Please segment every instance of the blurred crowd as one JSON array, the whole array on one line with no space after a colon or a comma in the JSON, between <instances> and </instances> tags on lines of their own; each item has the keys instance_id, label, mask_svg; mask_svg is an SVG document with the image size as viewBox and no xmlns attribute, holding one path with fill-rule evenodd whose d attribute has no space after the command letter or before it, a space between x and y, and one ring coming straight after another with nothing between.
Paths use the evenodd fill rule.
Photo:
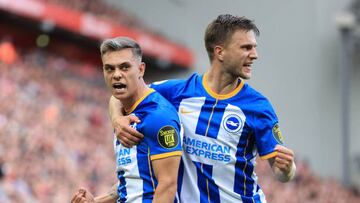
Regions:
<instances>
[{"instance_id":1,"label":"blurred crowd","mask_svg":"<svg viewBox=\"0 0 360 203\"><path fill-rule=\"evenodd\" d=\"M112 145L112 131L107 114L107 101L110 95L105 89L100 67L90 67L97 71L95 75L90 77L81 71L86 66L87 70L91 65L68 60L61 57L34 50L28 53L19 53L17 59L11 63L0 62L0 203L62 203L69 202L70 197L79 186L83 186L89 189L95 194L106 192L116 181L114 157ZM257 168L260 183L270 203L351 203L360 202L359 194L355 191L344 187L334 180L324 180L315 175L310 169L306 162L297 161L298 172L294 181L284 184L275 180L266 161L259 161Z\"/></svg>"},{"instance_id":2,"label":"blurred crowd","mask_svg":"<svg viewBox=\"0 0 360 203\"><path fill-rule=\"evenodd\" d=\"M98 78L86 78L79 72L74 70L81 69L82 64L71 63L63 58L39 52L34 52L30 54L23 54L20 59L11 64L0 63L0 160L2 177L0 181L0 203L25 203L29 202L56 203L69 202L69 196L80 186L85 186L95 193L106 192L116 181L113 149L112 144L112 131L106 114L108 95L100 73Z\"/></svg>"},{"instance_id":3,"label":"blurred crowd","mask_svg":"<svg viewBox=\"0 0 360 203\"><path fill-rule=\"evenodd\" d=\"M259 183L266 196L267 201L270 203L360 203L360 196L359 191L354 188L347 188L341 185L340 183L333 179L323 179L313 173L306 161L296 161L297 171L295 178L290 182L286 183L282 183L276 180L271 171L267 162L259 160L256 171L259 177Z\"/></svg>"},{"instance_id":4,"label":"blurred crowd","mask_svg":"<svg viewBox=\"0 0 360 203\"><path fill-rule=\"evenodd\" d=\"M123 10L119 7L116 7L107 3L106 1L92 0L75 0L77 1L71 0L39 0L44 2L56 4L65 7L77 10L86 13L90 13L98 17L98 18L110 21L113 23L117 23L123 26L130 27L134 29L138 29L145 30L148 32L155 32L135 16L128 12Z\"/></svg>"}]
</instances>

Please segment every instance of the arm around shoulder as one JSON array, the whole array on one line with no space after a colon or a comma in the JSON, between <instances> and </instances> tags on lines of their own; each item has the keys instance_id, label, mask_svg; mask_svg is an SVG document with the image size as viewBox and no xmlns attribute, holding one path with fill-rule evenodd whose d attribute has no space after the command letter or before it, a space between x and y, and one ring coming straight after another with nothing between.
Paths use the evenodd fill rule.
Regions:
<instances>
[{"instance_id":1,"label":"arm around shoulder","mask_svg":"<svg viewBox=\"0 0 360 203\"><path fill-rule=\"evenodd\" d=\"M124 115L121 109L122 109L122 105L121 102L112 95L109 100L109 114L111 122L114 124L117 118L121 117L119 116L124 116Z\"/></svg>"},{"instance_id":2,"label":"arm around shoulder","mask_svg":"<svg viewBox=\"0 0 360 203\"><path fill-rule=\"evenodd\" d=\"M118 138L125 147L129 147L129 148L139 143L143 137L143 135L142 134L131 127L130 124L134 122L138 123L140 122L139 118L133 115L124 115L123 111L123 107L120 101L113 96L112 95L109 101L109 112L110 118L112 125L115 130L116 137Z\"/></svg>"}]
</instances>

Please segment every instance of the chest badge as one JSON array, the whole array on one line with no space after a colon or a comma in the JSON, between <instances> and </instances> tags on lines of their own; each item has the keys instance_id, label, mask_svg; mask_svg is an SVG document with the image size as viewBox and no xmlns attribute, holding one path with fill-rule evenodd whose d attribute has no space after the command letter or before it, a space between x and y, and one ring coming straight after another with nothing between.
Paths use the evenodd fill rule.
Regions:
<instances>
[{"instance_id":1,"label":"chest badge","mask_svg":"<svg viewBox=\"0 0 360 203\"><path fill-rule=\"evenodd\" d=\"M239 132L243 125L243 123L239 116L235 114L229 114L231 115L227 115L223 121L223 126L226 131L230 133L235 133Z\"/></svg>"}]
</instances>

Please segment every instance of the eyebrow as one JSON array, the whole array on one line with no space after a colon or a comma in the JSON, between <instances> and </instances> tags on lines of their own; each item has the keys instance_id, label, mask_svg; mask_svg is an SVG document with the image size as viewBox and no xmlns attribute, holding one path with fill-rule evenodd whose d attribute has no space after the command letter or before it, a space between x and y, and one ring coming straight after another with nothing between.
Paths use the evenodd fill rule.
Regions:
<instances>
[{"instance_id":1,"label":"eyebrow","mask_svg":"<svg viewBox=\"0 0 360 203\"><path fill-rule=\"evenodd\" d=\"M115 66L122 67L131 65L131 63L127 61L124 62L119 64L104 64L103 67L117 67Z\"/></svg>"},{"instance_id":2,"label":"eyebrow","mask_svg":"<svg viewBox=\"0 0 360 203\"><path fill-rule=\"evenodd\" d=\"M240 45L240 47L245 48L246 47L247 48L251 47L255 47L256 49L257 45L258 44L246 43L248 44L244 44Z\"/></svg>"}]
</instances>

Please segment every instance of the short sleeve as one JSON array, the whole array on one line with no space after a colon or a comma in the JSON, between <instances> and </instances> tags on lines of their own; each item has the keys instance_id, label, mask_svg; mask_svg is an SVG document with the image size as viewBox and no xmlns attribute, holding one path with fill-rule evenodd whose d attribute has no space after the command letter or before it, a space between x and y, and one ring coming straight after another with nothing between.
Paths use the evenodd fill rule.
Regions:
<instances>
[{"instance_id":1,"label":"short sleeve","mask_svg":"<svg viewBox=\"0 0 360 203\"><path fill-rule=\"evenodd\" d=\"M169 101L171 102L176 95L177 97L177 89L179 88L179 84L183 82L183 80L165 80L163 81L155 82L151 84L150 83L150 87L154 89L159 93L165 98Z\"/></svg>"},{"instance_id":2,"label":"short sleeve","mask_svg":"<svg viewBox=\"0 0 360 203\"><path fill-rule=\"evenodd\" d=\"M182 152L180 133L180 124L177 113L170 113L165 111L161 111L157 110L156 112L147 117L146 126L144 129L144 139L147 143L150 149L150 156L151 160L161 159L172 156L181 156Z\"/></svg>"},{"instance_id":3,"label":"short sleeve","mask_svg":"<svg viewBox=\"0 0 360 203\"><path fill-rule=\"evenodd\" d=\"M266 100L256 112L254 122L256 145L261 159L268 159L276 156L275 146L279 144L283 146L283 138L279 126L278 119L270 103Z\"/></svg>"}]
</instances>

